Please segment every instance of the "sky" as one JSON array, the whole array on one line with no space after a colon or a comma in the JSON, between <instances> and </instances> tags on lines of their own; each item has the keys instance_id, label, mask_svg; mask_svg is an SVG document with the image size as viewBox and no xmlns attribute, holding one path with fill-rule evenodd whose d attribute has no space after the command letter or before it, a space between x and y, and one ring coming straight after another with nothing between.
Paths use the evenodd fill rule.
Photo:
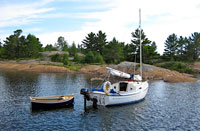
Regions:
<instances>
[{"instance_id":1,"label":"sky","mask_svg":"<svg viewBox=\"0 0 200 131\"><path fill-rule=\"evenodd\" d=\"M17 29L22 29L22 35L32 34L39 38L40 41L44 46L48 44L55 44L59 36L63 36L70 46L74 42L77 44L81 44L83 39L91 32L97 33L100 29L107 34L107 41L111 41L114 37L121 42L130 43L131 39L131 32L134 32L138 28L139 20L139 10L141 7L141 18L142 22L141 26L149 40L156 42L158 52L162 54L164 50L164 43L168 36L174 33L178 36L190 37L193 32L200 32L200 0L19 0L0 0L0 38L2 42Z\"/></svg>"}]
</instances>

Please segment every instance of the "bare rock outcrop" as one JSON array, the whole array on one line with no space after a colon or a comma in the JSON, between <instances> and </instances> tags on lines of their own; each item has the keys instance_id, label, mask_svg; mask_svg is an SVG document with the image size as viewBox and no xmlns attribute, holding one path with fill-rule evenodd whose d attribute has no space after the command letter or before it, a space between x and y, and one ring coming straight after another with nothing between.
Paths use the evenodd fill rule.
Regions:
<instances>
[{"instance_id":1,"label":"bare rock outcrop","mask_svg":"<svg viewBox=\"0 0 200 131\"><path fill-rule=\"evenodd\" d=\"M167 82L194 82L198 79L191 77L191 75L183 73L180 73L176 71L172 71L167 69L165 69L158 67L146 64L143 64L143 78L147 80L163 80ZM88 65L90 66L86 66L79 70L79 71L84 73L95 74L101 77L106 75L106 66ZM115 69L128 73L130 73L134 74L134 66L137 67L135 62L121 62L120 64L116 65L106 65L108 66ZM139 68L140 67L136 68L136 74L140 73L139 72Z\"/></svg>"}]
</instances>

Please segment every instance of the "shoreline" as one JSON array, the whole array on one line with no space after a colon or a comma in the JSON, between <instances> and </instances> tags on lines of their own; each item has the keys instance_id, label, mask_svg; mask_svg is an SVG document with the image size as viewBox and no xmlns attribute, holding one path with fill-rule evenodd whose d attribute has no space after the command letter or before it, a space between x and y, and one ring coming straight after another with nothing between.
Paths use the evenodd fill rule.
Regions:
<instances>
[{"instance_id":1,"label":"shoreline","mask_svg":"<svg viewBox=\"0 0 200 131\"><path fill-rule=\"evenodd\" d=\"M74 71L62 66L59 66L59 63L53 63L58 65L48 65L47 66L48 62L31 60L24 60L19 62L13 61L0 61L0 71L2 70L6 70L25 71L31 72L48 73L81 73L93 75L103 78L105 77L107 72L106 67L107 66L125 72L129 73L133 73L134 72L133 68L135 64L132 62L121 62L120 64L116 65L86 65L79 69ZM166 82L194 82L198 80L190 75L191 74L179 73L179 72L157 67L151 65L143 64L143 78L146 80L162 80ZM136 74L140 71L136 70Z\"/></svg>"}]
</instances>

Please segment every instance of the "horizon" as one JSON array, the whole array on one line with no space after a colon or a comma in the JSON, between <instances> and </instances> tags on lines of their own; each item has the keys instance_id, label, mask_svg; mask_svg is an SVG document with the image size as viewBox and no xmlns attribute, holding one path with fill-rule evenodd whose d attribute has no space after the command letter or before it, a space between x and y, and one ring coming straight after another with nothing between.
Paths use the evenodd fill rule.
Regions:
<instances>
[{"instance_id":1,"label":"horizon","mask_svg":"<svg viewBox=\"0 0 200 131\"><path fill-rule=\"evenodd\" d=\"M174 33L178 36L188 37L195 32L199 32L200 14L198 13L200 10L200 2L194 0L188 1L183 1L179 0L175 1L171 0L162 2L158 0L149 1L143 0L139 1L133 0L128 0L124 1L120 0L59 0L22 0L19 4L17 0L2 0L0 3L2 6L0 16L0 38L2 42L5 38L12 34L16 29L22 29L24 35L33 34L37 37L44 46L48 44L54 45L56 43L59 36L63 36L70 46L73 41L77 44L81 44L83 39L91 32L97 33L100 29L107 34L107 41L111 41L114 36L120 42L130 43L132 38L130 33L139 27L139 8L141 8L142 23L141 27L149 40L156 42L158 53L162 54L164 50L164 43L168 36Z\"/></svg>"}]
</instances>

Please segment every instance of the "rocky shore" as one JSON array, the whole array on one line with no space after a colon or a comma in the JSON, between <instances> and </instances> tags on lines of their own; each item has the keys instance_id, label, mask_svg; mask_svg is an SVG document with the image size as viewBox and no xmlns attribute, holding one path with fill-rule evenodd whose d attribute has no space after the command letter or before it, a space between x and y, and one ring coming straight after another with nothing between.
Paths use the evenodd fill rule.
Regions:
<instances>
[{"instance_id":1,"label":"rocky shore","mask_svg":"<svg viewBox=\"0 0 200 131\"><path fill-rule=\"evenodd\" d=\"M73 71L61 66L45 65L43 65L48 63L46 62L36 61L32 60L28 60L26 61L18 61L20 62L12 61L1 61L0 64L0 70L10 70L25 71L42 72L49 73L53 73L58 72L56 73L67 72L73 72L90 74L95 75L99 77L105 77L106 73L107 73L106 68L106 66L125 72L130 73L134 73L134 69L135 63L131 62L121 62L120 64L116 65L91 65L85 66L80 69L76 71ZM194 82L198 80L194 78L191 75L183 73L180 73L176 71L172 71L170 70L157 67L151 65L143 64L143 78L147 80L163 80L167 82ZM140 72L138 71L140 70L136 68L136 73ZM54 63L55 65L58 63Z\"/></svg>"}]
</instances>

